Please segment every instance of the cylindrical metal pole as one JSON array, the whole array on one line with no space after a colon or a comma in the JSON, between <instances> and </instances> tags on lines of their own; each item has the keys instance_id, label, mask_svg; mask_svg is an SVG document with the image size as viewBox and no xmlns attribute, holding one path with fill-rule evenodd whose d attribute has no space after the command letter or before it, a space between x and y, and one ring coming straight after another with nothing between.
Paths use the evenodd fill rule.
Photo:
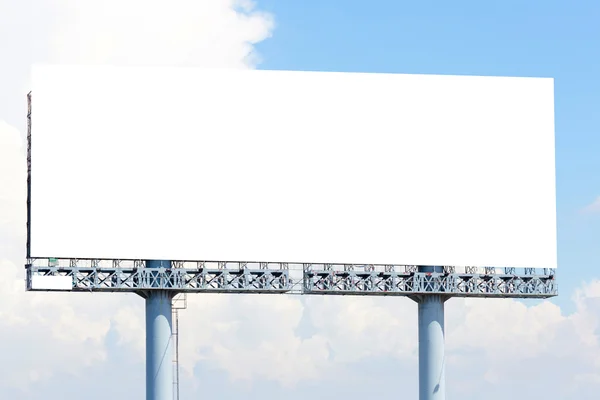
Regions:
<instances>
[{"instance_id":1,"label":"cylindrical metal pole","mask_svg":"<svg viewBox=\"0 0 600 400\"><path fill-rule=\"evenodd\" d=\"M444 300L438 295L427 295L422 297L418 305L419 355L419 396L420 400L445 400L445 394L444 327Z\"/></svg>"},{"instance_id":2,"label":"cylindrical metal pole","mask_svg":"<svg viewBox=\"0 0 600 400\"><path fill-rule=\"evenodd\" d=\"M434 294L420 295L418 299L418 324L419 346L419 400L445 400L445 359L444 304L446 298L440 295ZM443 270L439 267L421 267L418 272L440 272Z\"/></svg>"},{"instance_id":3,"label":"cylindrical metal pole","mask_svg":"<svg viewBox=\"0 0 600 400\"><path fill-rule=\"evenodd\" d=\"M173 368L172 364L173 358L172 333L172 293L164 290L148 290L146 301L146 400L173 400ZM165 265L165 261L148 261L146 265L149 268L159 268Z\"/></svg>"}]
</instances>

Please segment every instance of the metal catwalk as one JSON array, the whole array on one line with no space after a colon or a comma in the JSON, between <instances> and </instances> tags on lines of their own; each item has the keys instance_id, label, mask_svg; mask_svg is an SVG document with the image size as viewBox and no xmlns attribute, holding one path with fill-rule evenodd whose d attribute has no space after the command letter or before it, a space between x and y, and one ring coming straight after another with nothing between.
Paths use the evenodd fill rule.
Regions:
<instances>
[{"instance_id":1,"label":"metal catwalk","mask_svg":"<svg viewBox=\"0 0 600 400\"><path fill-rule=\"evenodd\" d=\"M534 269L457 267L439 267L429 270L415 266L383 265L351 265L223 262L175 261L158 263L135 260L60 259L30 259L26 265L27 290L38 291L50 290L35 285L33 278L37 276L67 276L72 278L72 287L61 291L128 292L141 293L150 290L166 290L176 292L248 293L273 293L339 295L372 295L413 296L421 294L439 294L454 297L547 298L558 295L554 269Z\"/></svg>"}]
</instances>

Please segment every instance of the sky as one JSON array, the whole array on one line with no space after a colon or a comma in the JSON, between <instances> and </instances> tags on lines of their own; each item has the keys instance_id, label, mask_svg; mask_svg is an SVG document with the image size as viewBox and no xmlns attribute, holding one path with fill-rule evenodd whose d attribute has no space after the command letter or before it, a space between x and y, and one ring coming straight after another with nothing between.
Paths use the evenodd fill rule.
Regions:
<instances>
[{"instance_id":1,"label":"sky","mask_svg":"<svg viewBox=\"0 0 600 400\"><path fill-rule=\"evenodd\" d=\"M144 302L134 295L28 293L24 291L25 184L24 143L29 66L34 62L145 64L214 66L269 69L530 76L555 78L559 296L549 301L477 300L452 299L446 304L448 398L487 399L513 398L596 399L600 384L600 346L598 325L600 309L600 156L600 78L600 3L593 1L467 1L441 2L285 0L274 1L192 0L170 1L0 0L0 272L0 349L4 361L0 367L0 398L23 399L144 398ZM181 313L182 398L246 399L307 398L416 398L417 389L416 304L404 299L190 295L187 309Z\"/></svg>"}]
</instances>

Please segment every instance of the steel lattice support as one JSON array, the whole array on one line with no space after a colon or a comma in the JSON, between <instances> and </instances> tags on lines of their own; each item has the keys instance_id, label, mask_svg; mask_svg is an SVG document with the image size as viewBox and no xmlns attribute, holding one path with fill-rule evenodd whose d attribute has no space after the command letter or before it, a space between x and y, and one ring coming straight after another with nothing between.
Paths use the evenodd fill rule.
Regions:
<instances>
[{"instance_id":1,"label":"steel lattice support","mask_svg":"<svg viewBox=\"0 0 600 400\"><path fill-rule=\"evenodd\" d=\"M544 269L484 268L466 267L459 273L455 267L444 267L432 272L419 271L416 266L370 265L295 264L275 263L207 262L175 261L155 268L142 261L128 260L33 259L26 265L27 277L27 290L99 291L108 292L135 292L160 289L181 292L244 293L283 293L337 295L383 295L412 296L420 294L438 294L456 297L533 298L548 298L558 295L554 269ZM68 288L58 289L47 288L35 284L35 277L61 276L70 278ZM294 272L298 272L297 279L291 279Z\"/></svg>"},{"instance_id":2,"label":"steel lattice support","mask_svg":"<svg viewBox=\"0 0 600 400\"><path fill-rule=\"evenodd\" d=\"M150 266L141 268L113 268L47 267L29 266L27 270L27 290L50 290L35 286L34 276L57 276L70 277L72 281L72 287L64 290L73 291L129 292L137 292L145 290L166 290L178 292L248 293L284 293L290 290L291 284L287 270L253 270L197 269L167 268L163 267L155 268Z\"/></svg>"},{"instance_id":3,"label":"steel lattice support","mask_svg":"<svg viewBox=\"0 0 600 400\"><path fill-rule=\"evenodd\" d=\"M442 272L414 272L410 273L390 272L378 272L334 271L323 270L304 272L305 284L304 293L311 294L354 295L390 295L411 296L424 293L446 295L456 297L537 298L548 298L556 295L557 291L554 275L516 275L496 274L492 275L478 274L450 274Z\"/></svg>"},{"instance_id":4,"label":"steel lattice support","mask_svg":"<svg viewBox=\"0 0 600 400\"><path fill-rule=\"evenodd\" d=\"M147 398L154 400L173 399L173 369L168 361L164 366L158 362L158 353L163 352L173 359L171 344L172 335L171 300L176 293L287 293L315 295L353 295L406 296L419 304L419 384L420 400L445 400L444 329L444 302L452 297L507 298L550 298L558 294L554 270L529 268L518 270L514 268L432 267L389 265L354 265L223 262L185 261L163 261L76 259L30 259L26 265L26 289L32 291L62 291L135 292L146 298L147 314Z\"/></svg>"}]
</instances>

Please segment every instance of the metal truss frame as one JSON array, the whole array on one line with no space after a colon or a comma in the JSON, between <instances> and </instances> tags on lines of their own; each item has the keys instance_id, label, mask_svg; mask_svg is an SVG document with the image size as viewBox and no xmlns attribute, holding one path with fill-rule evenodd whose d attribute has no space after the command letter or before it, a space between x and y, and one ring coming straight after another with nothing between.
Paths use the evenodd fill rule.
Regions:
<instances>
[{"instance_id":1,"label":"metal truss frame","mask_svg":"<svg viewBox=\"0 0 600 400\"><path fill-rule=\"evenodd\" d=\"M452 297L543 298L549 298L557 295L557 285L553 276L545 275L514 275L498 274L494 275L425 273L419 272L410 273L382 272L342 272L321 271L306 273L305 294L367 295L389 295L412 296L437 294Z\"/></svg>"},{"instance_id":2,"label":"metal truss frame","mask_svg":"<svg viewBox=\"0 0 600 400\"><path fill-rule=\"evenodd\" d=\"M289 291L290 285L288 273L285 269L274 270L265 268L257 269L240 268L232 269L225 263L217 263L216 268L211 268L204 262L195 262L194 268L189 268L190 262L171 262L166 268L146 268L143 260L106 260L88 259L84 260L70 259L46 259L47 266L36 265L32 260L26 265L27 273L27 290L49 291L45 289L35 289L32 285L32 276L72 276L73 287L68 291L123 292L135 292L145 297L148 290L168 290L180 293L193 292L234 293L280 293Z\"/></svg>"},{"instance_id":3,"label":"metal truss frame","mask_svg":"<svg viewBox=\"0 0 600 400\"><path fill-rule=\"evenodd\" d=\"M513 268L444 267L442 272L437 273L419 272L418 266L335 264L307 264L183 261L173 261L161 268L147 268L144 260L60 259L29 259L26 265L26 289L32 291L47 291L51 289L33 288L32 281L33 276L72 276L72 288L67 291L100 292L134 292L144 296L150 290L167 290L179 293L205 292L218 293L282 293L320 295L368 295L417 297L424 294L438 294L451 297L540 298L549 298L558 295L555 270L528 268L520 270ZM292 280L295 271L298 277Z\"/></svg>"}]
</instances>

